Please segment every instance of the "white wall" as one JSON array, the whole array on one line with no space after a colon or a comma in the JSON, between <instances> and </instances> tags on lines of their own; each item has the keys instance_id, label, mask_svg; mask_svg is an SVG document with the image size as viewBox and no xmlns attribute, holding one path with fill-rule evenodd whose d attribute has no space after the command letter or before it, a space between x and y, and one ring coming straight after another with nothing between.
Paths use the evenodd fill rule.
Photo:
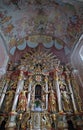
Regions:
<instances>
[{"instance_id":1,"label":"white wall","mask_svg":"<svg viewBox=\"0 0 83 130\"><path fill-rule=\"evenodd\" d=\"M1 31L0 34L0 77L6 72L6 68L8 61L9 58L7 50L6 42L5 38L2 33Z\"/></svg>"}]
</instances>

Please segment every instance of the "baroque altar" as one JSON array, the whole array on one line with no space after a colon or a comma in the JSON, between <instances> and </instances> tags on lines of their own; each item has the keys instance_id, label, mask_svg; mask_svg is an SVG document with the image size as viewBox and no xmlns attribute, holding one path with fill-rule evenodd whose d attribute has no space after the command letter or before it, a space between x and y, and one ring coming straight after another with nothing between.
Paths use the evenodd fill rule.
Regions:
<instances>
[{"instance_id":1,"label":"baroque altar","mask_svg":"<svg viewBox=\"0 0 83 130\"><path fill-rule=\"evenodd\" d=\"M0 83L2 87L1 93L0 104L0 115L1 113L0 124L2 120L3 117L6 121L6 129L9 130L68 130L68 122L70 119L74 126L74 127L83 128L83 109L78 86L76 86L76 82L72 74L70 69L67 65L63 65L61 64L59 59L52 53L47 51L42 51L38 50L40 51L32 51L25 53L17 63L13 63L9 62L6 75L5 74L2 78L1 83Z\"/></svg>"}]
</instances>

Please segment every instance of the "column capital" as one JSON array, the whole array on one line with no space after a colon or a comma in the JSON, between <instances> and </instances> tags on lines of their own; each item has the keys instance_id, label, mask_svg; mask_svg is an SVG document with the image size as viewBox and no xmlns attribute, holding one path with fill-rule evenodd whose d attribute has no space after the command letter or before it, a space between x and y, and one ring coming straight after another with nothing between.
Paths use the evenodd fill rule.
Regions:
<instances>
[{"instance_id":1,"label":"column capital","mask_svg":"<svg viewBox=\"0 0 83 130\"><path fill-rule=\"evenodd\" d=\"M48 78L49 77L45 76L45 82L48 82Z\"/></svg>"},{"instance_id":2,"label":"column capital","mask_svg":"<svg viewBox=\"0 0 83 130\"><path fill-rule=\"evenodd\" d=\"M29 83L33 82L32 81L32 76L30 76L29 79Z\"/></svg>"},{"instance_id":3,"label":"column capital","mask_svg":"<svg viewBox=\"0 0 83 130\"><path fill-rule=\"evenodd\" d=\"M24 78L24 71L22 70L20 70L19 80L25 79Z\"/></svg>"},{"instance_id":4,"label":"column capital","mask_svg":"<svg viewBox=\"0 0 83 130\"><path fill-rule=\"evenodd\" d=\"M57 77L59 76L55 77L55 79L57 82L59 78Z\"/></svg>"}]
</instances>

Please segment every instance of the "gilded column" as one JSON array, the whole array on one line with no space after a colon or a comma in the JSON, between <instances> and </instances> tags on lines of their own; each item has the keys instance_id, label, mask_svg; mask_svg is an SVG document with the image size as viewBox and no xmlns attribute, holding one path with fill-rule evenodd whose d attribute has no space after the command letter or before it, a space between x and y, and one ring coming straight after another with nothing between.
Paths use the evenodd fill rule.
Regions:
<instances>
[{"instance_id":1,"label":"gilded column","mask_svg":"<svg viewBox=\"0 0 83 130\"><path fill-rule=\"evenodd\" d=\"M71 84L69 75L70 73L68 69L66 67L66 75L69 88L71 95L71 97L73 105L74 111L77 112L76 104L75 103L74 95Z\"/></svg>"},{"instance_id":2,"label":"gilded column","mask_svg":"<svg viewBox=\"0 0 83 130\"><path fill-rule=\"evenodd\" d=\"M6 92L8 87L9 79L8 79L4 88L2 92L1 98L0 101L0 109L1 107L5 97Z\"/></svg>"},{"instance_id":3,"label":"gilded column","mask_svg":"<svg viewBox=\"0 0 83 130\"><path fill-rule=\"evenodd\" d=\"M61 95L59 86L59 82L58 78L59 80L58 74L58 70L55 71L55 76L56 86L57 98L58 102L58 106L59 112L63 112L62 107L61 99Z\"/></svg>"},{"instance_id":4,"label":"gilded column","mask_svg":"<svg viewBox=\"0 0 83 130\"><path fill-rule=\"evenodd\" d=\"M19 79L18 83L15 95L13 104L12 109L10 120L9 125L9 127L13 127L16 126L15 117L16 119L16 108L17 106L19 93L23 90L24 82L24 77L23 73L24 73L22 69L21 68L20 73Z\"/></svg>"},{"instance_id":5,"label":"gilded column","mask_svg":"<svg viewBox=\"0 0 83 130\"><path fill-rule=\"evenodd\" d=\"M46 87L46 92L48 92L48 77L46 75L45 79ZM46 93L46 111L48 108L48 93Z\"/></svg>"},{"instance_id":6,"label":"gilded column","mask_svg":"<svg viewBox=\"0 0 83 130\"><path fill-rule=\"evenodd\" d=\"M12 111L15 111L17 106L18 98L19 94L23 89L24 83L24 79L23 70L21 70L19 80L17 87L17 89L15 94L14 103L13 101Z\"/></svg>"},{"instance_id":7,"label":"gilded column","mask_svg":"<svg viewBox=\"0 0 83 130\"><path fill-rule=\"evenodd\" d=\"M78 103L79 111L82 112L83 110L82 105L82 101L80 96L79 87L78 81L77 78L78 78L77 73L73 72L71 74L71 79L72 85L74 88L74 92L76 99L77 105Z\"/></svg>"},{"instance_id":8,"label":"gilded column","mask_svg":"<svg viewBox=\"0 0 83 130\"><path fill-rule=\"evenodd\" d=\"M5 76L1 78L0 83L0 98L3 92L4 87L6 83L6 80L7 76L6 78Z\"/></svg>"},{"instance_id":9,"label":"gilded column","mask_svg":"<svg viewBox=\"0 0 83 130\"><path fill-rule=\"evenodd\" d=\"M28 99L27 106L27 110L28 110L30 106L30 102L31 92L32 80L32 76L29 77L29 82L28 95Z\"/></svg>"}]
</instances>

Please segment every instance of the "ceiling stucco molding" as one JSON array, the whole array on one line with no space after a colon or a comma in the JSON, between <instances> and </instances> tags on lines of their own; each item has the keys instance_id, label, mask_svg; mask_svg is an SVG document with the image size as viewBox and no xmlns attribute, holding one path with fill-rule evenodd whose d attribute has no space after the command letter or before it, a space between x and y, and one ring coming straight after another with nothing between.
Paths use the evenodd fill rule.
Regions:
<instances>
[{"instance_id":1,"label":"ceiling stucco molding","mask_svg":"<svg viewBox=\"0 0 83 130\"><path fill-rule=\"evenodd\" d=\"M82 16L82 10L80 9L82 6L82 4L78 4L81 2L76 2L73 0L66 1L66 0L41 0L19 0L17 7L14 3L10 2L12 0L1 0L0 3L0 21L1 29L5 37L7 42L8 50L13 55L17 47L20 50L22 50L26 48L26 46L33 48L37 47L39 44L43 44L44 47L48 48L55 47L58 51L62 50L64 51L65 49L65 55L67 56L71 54L71 50L74 44L80 35L82 31L82 19L81 14ZM48 37L48 41L43 41L46 40L42 38L42 35L52 37L52 39L50 42ZM37 36L38 39L36 41L35 39L33 40L33 35L38 36L36 35L41 35L40 40ZM30 35L33 41L34 42L29 41ZM8 5L7 1L8 2L10 3ZM20 9L18 7L19 5ZM18 0L14 0L16 1Z\"/></svg>"}]
</instances>

